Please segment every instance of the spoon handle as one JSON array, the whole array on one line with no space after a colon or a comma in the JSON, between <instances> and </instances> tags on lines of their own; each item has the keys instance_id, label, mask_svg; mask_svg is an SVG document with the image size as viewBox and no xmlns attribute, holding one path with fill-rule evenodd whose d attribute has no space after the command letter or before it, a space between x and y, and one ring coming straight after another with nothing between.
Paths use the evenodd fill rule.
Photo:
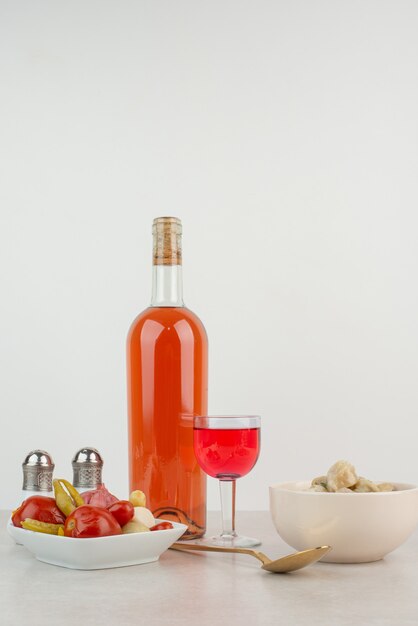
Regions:
<instances>
[{"instance_id":1,"label":"spoon handle","mask_svg":"<svg viewBox=\"0 0 418 626\"><path fill-rule=\"evenodd\" d=\"M224 547L212 546L188 543L176 542L169 547L172 549L182 551L190 551L188 550L215 552L234 553L247 554L252 556L258 559L263 563L270 562L270 559L263 554L257 551L248 548Z\"/></svg>"}]
</instances>

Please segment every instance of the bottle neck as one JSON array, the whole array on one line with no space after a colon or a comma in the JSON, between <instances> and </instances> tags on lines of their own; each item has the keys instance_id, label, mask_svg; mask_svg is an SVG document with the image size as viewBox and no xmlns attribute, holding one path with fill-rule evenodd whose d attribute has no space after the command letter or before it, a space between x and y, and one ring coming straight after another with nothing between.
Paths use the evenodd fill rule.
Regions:
<instances>
[{"instance_id":1,"label":"bottle neck","mask_svg":"<svg viewBox=\"0 0 418 626\"><path fill-rule=\"evenodd\" d=\"M183 298L182 277L182 265L153 265L152 295L151 302L151 307L180 307L184 306Z\"/></svg>"}]
</instances>

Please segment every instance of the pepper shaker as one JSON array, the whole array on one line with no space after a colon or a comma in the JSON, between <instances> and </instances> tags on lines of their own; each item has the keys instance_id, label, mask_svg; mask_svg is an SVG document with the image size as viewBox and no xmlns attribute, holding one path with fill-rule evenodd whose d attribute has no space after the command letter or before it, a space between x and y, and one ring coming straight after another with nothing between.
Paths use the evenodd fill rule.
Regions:
<instances>
[{"instance_id":1,"label":"pepper shaker","mask_svg":"<svg viewBox=\"0 0 418 626\"><path fill-rule=\"evenodd\" d=\"M98 488L103 484L102 479L103 460L98 450L92 447L84 447L77 451L72 459L73 475L73 485L80 493Z\"/></svg>"},{"instance_id":2,"label":"pepper shaker","mask_svg":"<svg viewBox=\"0 0 418 626\"><path fill-rule=\"evenodd\" d=\"M22 464L23 474L22 496L23 500L33 495L53 496L52 482L55 465L50 454L44 450L36 449L27 454Z\"/></svg>"}]
</instances>

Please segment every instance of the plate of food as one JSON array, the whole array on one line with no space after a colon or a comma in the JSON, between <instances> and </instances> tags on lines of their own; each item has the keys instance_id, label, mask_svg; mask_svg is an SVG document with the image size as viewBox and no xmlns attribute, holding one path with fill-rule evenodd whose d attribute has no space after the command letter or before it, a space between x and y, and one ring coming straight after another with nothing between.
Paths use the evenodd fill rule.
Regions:
<instances>
[{"instance_id":1,"label":"plate of food","mask_svg":"<svg viewBox=\"0 0 418 626\"><path fill-rule=\"evenodd\" d=\"M146 505L145 495L140 491L133 492L127 500L119 500L107 491L104 485L95 490L80 495L68 481L54 480L55 499L36 495L28 498L13 513L7 525L7 530L14 540L32 552L37 559L43 562L67 568L89 570L111 568L142 564L157 561L163 552L182 536L187 527L183 524L156 519Z\"/></svg>"}]
</instances>

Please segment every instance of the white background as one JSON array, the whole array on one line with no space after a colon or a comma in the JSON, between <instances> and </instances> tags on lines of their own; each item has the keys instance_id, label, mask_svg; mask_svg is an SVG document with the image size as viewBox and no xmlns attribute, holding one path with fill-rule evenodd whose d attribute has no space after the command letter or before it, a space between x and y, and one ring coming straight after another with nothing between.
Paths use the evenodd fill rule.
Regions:
<instances>
[{"instance_id":1,"label":"white background","mask_svg":"<svg viewBox=\"0 0 418 626\"><path fill-rule=\"evenodd\" d=\"M263 420L262 454L254 471L238 485L238 508L267 509L269 482L314 477L339 458L349 458L364 476L417 482L418 352L417 312L418 2L412 1L120 0L0 0L1 331L0 394L1 438L1 507L14 507L21 485L21 461L30 448L46 448L56 460L56 474L71 477L70 461L75 450L84 445L98 446L105 459L105 484L122 497L127 494L125 358L125 337L132 319L149 303L151 284L151 222L155 216L171 214L183 219L185 302L204 320L210 339L210 412L215 413L260 413ZM217 486L210 480L208 508L218 508Z\"/></svg>"}]
</instances>

